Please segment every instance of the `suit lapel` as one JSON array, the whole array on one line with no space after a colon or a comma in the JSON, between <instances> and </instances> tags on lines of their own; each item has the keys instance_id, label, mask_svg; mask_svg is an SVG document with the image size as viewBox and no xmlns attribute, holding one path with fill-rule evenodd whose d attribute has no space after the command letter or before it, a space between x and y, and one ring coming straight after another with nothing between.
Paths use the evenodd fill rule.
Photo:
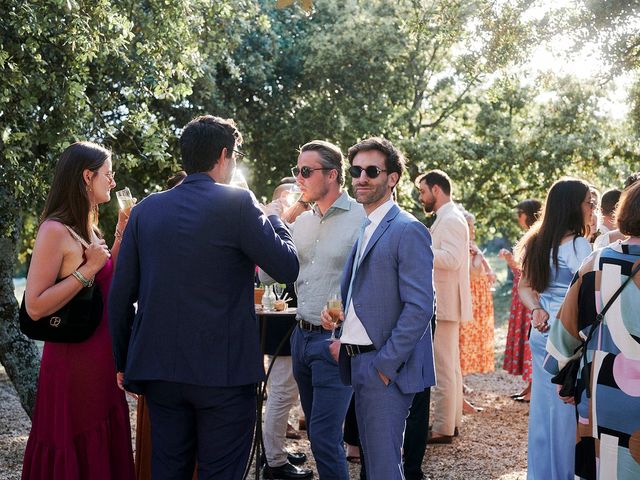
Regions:
<instances>
[{"instance_id":1,"label":"suit lapel","mask_svg":"<svg viewBox=\"0 0 640 480\"><path fill-rule=\"evenodd\" d=\"M364 261L366 257L375 244L381 237L386 231L391 223L399 213L399 208L397 205L393 205L393 206L385 216L376 229L370 239L361 257L360 264Z\"/></svg>"}]
</instances>

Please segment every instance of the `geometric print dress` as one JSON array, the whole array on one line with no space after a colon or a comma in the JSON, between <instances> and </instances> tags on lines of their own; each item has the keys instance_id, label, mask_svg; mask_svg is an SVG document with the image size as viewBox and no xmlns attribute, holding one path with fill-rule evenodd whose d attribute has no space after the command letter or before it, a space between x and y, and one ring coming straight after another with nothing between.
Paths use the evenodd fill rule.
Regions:
<instances>
[{"instance_id":1,"label":"geometric print dress","mask_svg":"<svg viewBox=\"0 0 640 480\"><path fill-rule=\"evenodd\" d=\"M602 322L595 327L579 372L576 391L579 399L577 403L576 478L584 479L640 479L640 271L625 288L606 313ZM545 369L554 375L572 356L574 351L586 337L597 314L640 262L640 245L626 245L619 241L590 255L576 274L558 316L559 320L553 324L548 338Z\"/></svg>"}]
</instances>

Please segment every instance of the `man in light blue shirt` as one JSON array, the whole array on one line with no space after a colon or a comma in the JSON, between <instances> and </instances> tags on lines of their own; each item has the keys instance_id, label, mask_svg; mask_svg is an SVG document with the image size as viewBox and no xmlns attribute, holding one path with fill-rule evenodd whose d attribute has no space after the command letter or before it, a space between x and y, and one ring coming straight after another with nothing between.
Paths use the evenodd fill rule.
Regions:
<instances>
[{"instance_id":1,"label":"man in light blue shirt","mask_svg":"<svg viewBox=\"0 0 640 480\"><path fill-rule=\"evenodd\" d=\"M301 403L307 422L307 430L320 479L348 480L348 471L342 439L342 427L352 394L352 388L341 383L337 364L330 352L330 332L321 326L320 314L330 296L340 294L340 276L347 258L358 236L360 227L365 217L363 208L342 189L344 178L344 159L339 147L323 141L312 141L301 147L296 167L292 171L302 191L302 200L316 203L313 209L300 215L292 226L292 237L298 251L301 272L296 283L298 298L298 325L292 334L291 343L293 371L299 390Z\"/></svg>"}]
</instances>

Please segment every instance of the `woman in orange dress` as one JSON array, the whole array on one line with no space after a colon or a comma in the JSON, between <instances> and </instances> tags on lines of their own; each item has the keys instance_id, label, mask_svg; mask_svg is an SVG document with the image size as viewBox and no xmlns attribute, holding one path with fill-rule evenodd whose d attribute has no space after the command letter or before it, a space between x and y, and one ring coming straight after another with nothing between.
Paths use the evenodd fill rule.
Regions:
<instances>
[{"instance_id":1,"label":"woman in orange dress","mask_svg":"<svg viewBox=\"0 0 640 480\"><path fill-rule=\"evenodd\" d=\"M470 280L472 297L473 321L461 326L459 343L460 349L460 359L462 374L466 375L472 373L486 373L494 371L494 314L491 288L496 278L494 273L485 258L482 252L475 243L474 216L468 212L463 211L469 227L470 249Z\"/></svg>"}]
</instances>

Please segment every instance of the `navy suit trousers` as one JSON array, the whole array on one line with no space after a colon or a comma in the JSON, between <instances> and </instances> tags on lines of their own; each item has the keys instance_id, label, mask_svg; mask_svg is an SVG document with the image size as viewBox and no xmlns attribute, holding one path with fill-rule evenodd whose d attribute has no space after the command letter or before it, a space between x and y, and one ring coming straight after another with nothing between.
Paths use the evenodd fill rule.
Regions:
<instances>
[{"instance_id":1,"label":"navy suit trousers","mask_svg":"<svg viewBox=\"0 0 640 480\"><path fill-rule=\"evenodd\" d=\"M145 383L145 396L149 409L152 439L152 479L157 480L191 480L197 458L199 480L211 479L222 480L240 480L244 473L251 447L256 417L256 385L248 385L233 387L209 387L162 381L150 381Z\"/></svg>"}]
</instances>

